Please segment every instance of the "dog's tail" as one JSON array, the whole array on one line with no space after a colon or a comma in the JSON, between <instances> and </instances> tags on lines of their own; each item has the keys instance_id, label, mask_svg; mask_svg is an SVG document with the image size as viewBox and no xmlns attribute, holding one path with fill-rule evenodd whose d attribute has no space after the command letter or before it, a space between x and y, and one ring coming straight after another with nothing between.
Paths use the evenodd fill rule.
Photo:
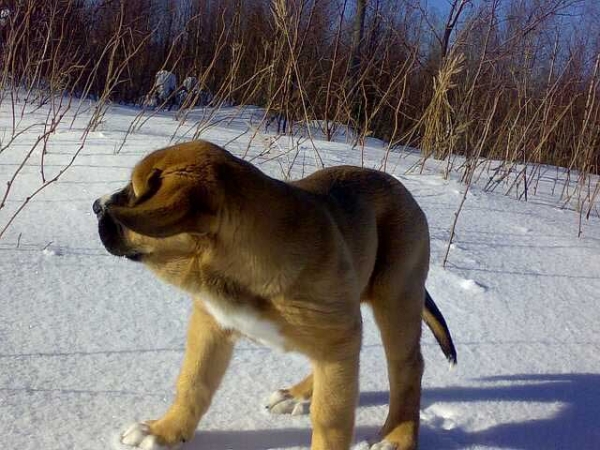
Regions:
<instances>
[{"instance_id":1,"label":"dog's tail","mask_svg":"<svg viewBox=\"0 0 600 450\"><path fill-rule=\"evenodd\" d=\"M442 314L428 292L426 290L425 306L423 312L423 319L434 335L443 352L451 365L455 365L457 361L457 353L449 330L445 320Z\"/></svg>"}]
</instances>

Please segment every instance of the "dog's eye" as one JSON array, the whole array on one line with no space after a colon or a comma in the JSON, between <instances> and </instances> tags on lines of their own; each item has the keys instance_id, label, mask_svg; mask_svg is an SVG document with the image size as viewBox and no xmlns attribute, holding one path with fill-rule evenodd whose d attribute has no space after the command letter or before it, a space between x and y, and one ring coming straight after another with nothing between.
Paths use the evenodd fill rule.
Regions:
<instances>
[{"instance_id":1,"label":"dog's eye","mask_svg":"<svg viewBox=\"0 0 600 450\"><path fill-rule=\"evenodd\" d=\"M127 197L127 204L132 205L136 202L136 197L132 184L130 183L124 190Z\"/></svg>"},{"instance_id":2,"label":"dog's eye","mask_svg":"<svg viewBox=\"0 0 600 450\"><path fill-rule=\"evenodd\" d=\"M123 189L115 193L111 196L110 203L118 206L122 206L131 203L133 194L133 191L130 184Z\"/></svg>"}]
</instances>

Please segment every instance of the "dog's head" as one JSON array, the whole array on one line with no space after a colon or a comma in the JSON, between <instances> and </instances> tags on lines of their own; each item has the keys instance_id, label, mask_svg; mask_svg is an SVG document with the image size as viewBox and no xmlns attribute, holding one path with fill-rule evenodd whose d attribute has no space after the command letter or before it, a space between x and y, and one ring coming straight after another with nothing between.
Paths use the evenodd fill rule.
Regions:
<instances>
[{"instance_id":1,"label":"dog's head","mask_svg":"<svg viewBox=\"0 0 600 450\"><path fill-rule=\"evenodd\" d=\"M93 203L93 210L97 217L101 241L110 253L138 261L144 261L152 257L163 259L184 257L195 250L198 241L215 232L219 222L220 207L223 203L223 179L227 177L225 173L235 158L223 149L206 142L198 141L158 150L144 158L133 170L130 183L120 191L100 198Z\"/></svg>"}]
</instances>

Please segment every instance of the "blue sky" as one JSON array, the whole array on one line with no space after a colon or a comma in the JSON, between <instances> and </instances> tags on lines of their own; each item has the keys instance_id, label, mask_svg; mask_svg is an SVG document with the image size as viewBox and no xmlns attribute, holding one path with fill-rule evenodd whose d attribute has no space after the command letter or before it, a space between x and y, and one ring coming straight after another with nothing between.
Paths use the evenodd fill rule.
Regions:
<instances>
[{"instance_id":1,"label":"blue sky","mask_svg":"<svg viewBox=\"0 0 600 450\"><path fill-rule=\"evenodd\" d=\"M450 2L447 0L427 0L428 5L436 8L440 11L447 11L449 8Z\"/></svg>"},{"instance_id":2,"label":"blue sky","mask_svg":"<svg viewBox=\"0 0 600 450\"><path fill-rule=\"evenodd\" d=\"M422 0L423 3L427 3L431 7L437 8L441 12L445 12L449 10L452 0ZM581 3L585 4L589 6L596 5L598 0L581 0ZM473 3L478 3L478 0Z\"/></svg>"}]
</instances>

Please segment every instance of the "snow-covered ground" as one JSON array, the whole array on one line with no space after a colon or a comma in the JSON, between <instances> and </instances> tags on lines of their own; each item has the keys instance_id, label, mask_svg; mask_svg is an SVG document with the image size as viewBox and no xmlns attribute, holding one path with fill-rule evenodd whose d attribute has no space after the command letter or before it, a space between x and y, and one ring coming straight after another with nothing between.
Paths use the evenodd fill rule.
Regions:
<instances>
[{"instance_id":1,"label":"snow-covered ground","mask_svg":"<svg viewBox=\"0 0 600 450\"><path fill-rule=\"evenodd\" d=\"M552 179L543 179L536 195L525 202L506 197L503 192L485 193L476 185L470 191L458 224L457 234L446 269L441 266L453 218L465 188L454 179L443 180L440 165L431 161L422 174L404 174L419 159L415 153L391 153L388 166L416 196L428 216L432 237L432 266L427 286L446 317L457 345L459 364L451 371L428 330L423 339L426 366L422 404L421 448L434 450L469 449L577 450L600 449L600 220L595 215L585 224L583 237L577 238L578 212L561 207L559 199L550 195ZM128 139L118 154L122 139L137 111L124 108L111 108L99 130L91 132L75 164L56 182L30 202L0 241L0 448L13 450L123 449L118 434L132 421L159 417L169 404L182 355L189 307L186 295L159 282L141 266L109 255L98 240L92 200L124 185L132 166L145 154L190 131L191 124L178 128L170 113L159 113ZM309 417L270 416L262 406L267 395L300 379L309 367L300 355L283 354L242 341L227 375L195 438L185 449L307 449L311 442ZM249 143L255 131L248 114L230 122L221 118L201 135L247 158L272 175L299 177L316 169L315 150L309 141L274 140L261 132ZM356 449L363 449L385 419L388 387L383 353L376 327L366 309L359 404L357 416ZM44 162L47 179L67 164L76 150L89 115L82 113L71 126L69 119L50 140ZM363 152L344 143L314 142L326 166L345 163L379 167L384 154L382 145L371 139ZM40 153L35 152L13 185L5 208L0 211L0 228L40 183ZM0 155L0 195L42 129L38 125L22 135ZM13 115L4 105L0 109L0 136L10 136ZM44 119L46 108L26 113L20 127Z\"/></svg>"}]
</instances>

